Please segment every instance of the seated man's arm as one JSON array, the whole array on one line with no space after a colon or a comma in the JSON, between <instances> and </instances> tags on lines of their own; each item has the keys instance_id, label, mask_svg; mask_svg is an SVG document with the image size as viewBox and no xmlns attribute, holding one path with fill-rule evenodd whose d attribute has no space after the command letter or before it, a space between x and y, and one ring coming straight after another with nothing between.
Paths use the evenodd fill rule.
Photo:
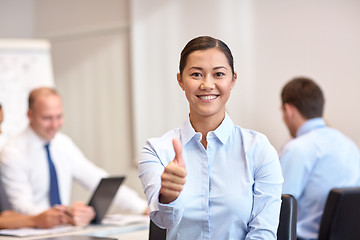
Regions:
<instances>
[{"instance_id":1,"label":"seated man's arm","mask_svg":"<svg viewBox=\"0 0 360 240\"><path fill-rule=\"evenodd\" d=\"M58 225L66 223L67 219L64 213L61 209L57 209L55 206L37 215L29 215L21 214L11 210L8 210L1 213L0 218L0 229L13 229L26 227L35 228L49 228L54 227Z\"/></svg>"}]
</instances>

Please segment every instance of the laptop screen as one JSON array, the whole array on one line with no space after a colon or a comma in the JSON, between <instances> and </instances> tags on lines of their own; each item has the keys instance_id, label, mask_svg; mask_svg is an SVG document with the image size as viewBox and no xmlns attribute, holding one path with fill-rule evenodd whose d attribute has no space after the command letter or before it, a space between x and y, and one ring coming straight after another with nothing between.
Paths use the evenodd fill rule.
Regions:
<instances>
[{"instance_id":1,"label":"laptop screen","mask_svg":"<svg viewBox=\"0 0 360 240\"><path fill-rule=\"evenodd\" d=\"M102 220L109 208L120 186L124 180L125 178L124 176L120 176L118 177L110 177L102 178L96 189L93 194L88 204L88 205L93 207L95 211L96 215L94 219L90 222L94 224L99 224Z\"/></svg>"}]
</instances>

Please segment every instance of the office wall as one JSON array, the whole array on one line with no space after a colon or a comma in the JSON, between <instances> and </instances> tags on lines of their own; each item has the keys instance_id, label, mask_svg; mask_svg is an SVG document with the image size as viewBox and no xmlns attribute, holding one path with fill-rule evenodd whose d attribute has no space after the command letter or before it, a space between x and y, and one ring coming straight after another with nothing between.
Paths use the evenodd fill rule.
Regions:
<instances>
[{"instance_id":1,"label":"office wall","mask_svg":"<svg viewBox=\"0 0 360 240\"><path fill-rule=\"evenodd\" d=\"M136 165L133 157L131 107L130 99L129 30L128 0L107 0L106 2L97 0L64 0L60 1L48 0L0 0L0 19L7 23L0 26L0 36L8 38L45 38L50 40L52 47L52 57L55 83L63 98L65 113L65 122L62 131L72 137L75 142L84 152L89 159L112 174L127 174L126 184L142 194L142 189L138 179ZM85 191L75 183L73 191L73 199L87 200L89 193ZM11 27L17 28L15 32Z\"/></svg>"},{"instance_id":2,"label":"office wall","mask_svg":"<svg viewBox=\"0 0 360 240\"><path fill-rule=\"evenodd\" d=\"M125 174L128 178L125 182L142 194L140 183L137 177L137 170L133 160L131 109L130 98L129 43L128 1L120 0L109 0L105 2L96 0L58 1L36 0L35 4L36 14L35 19L36 35L50 39L52 47L55 81L58 88L63 95L65 111L65 122L63 131L72 137L90 160L101 166L112 174ZM75 185L73 193L74 199L87 194Z\"/></svg>"},{"instance_id":3,"label":"office wall","mask_svg":"<svg viewBox=\"0 0 360 240\"><path fill-rule=\"evenodd\" d=\"M46 38L51 41L55 82L64 99L65 115L64 132L72 137L89 159L113 173L127 174L127 184L142 194L142 188L137 177L136 156L147 137L159 136L169 129L182 123L188 111L186 99L175 81L180 51L189 39L199 35L211 35L223 39L232 49L239 78L228 104L227 108L235 123L265 133L277 149L288 139L288 133L281 118L279 94L282 86L289 78L298 75L310 76L317 80L324 90L327 101L325 115L328 122L344 132L360 145L360 114L357 108L360 98L357 92L360 87L360 2L355 0L298 0L289 2L285 0L260 1L216 0L153 0L149 1L141 0L0 0L0 37ZM86 199L87 194L75 186L74 198Z\"/></svg>"},{"instance_id":4,"label":"office wall","mask_svg":"<svg viewBox=\"0 0 360 240\"><path fill-rule=\"evenodd\" d=\"M360 97L356 90L360 88L360 70L359 66L360 58L360 2L352 0L336 1L337 0L295 1L288 2L276 0L274 1L257 1L254 5L254 15L253 70L254 74L251 80L255 82L254 88L255 94L253 109L255 118L251 126L267 134L275 146L279 148L285 139L288 130L284 130L279 110L280 102L279 96L281 87L289 78L299 75L309 76L315 79L323 89L326 100L324 117L330 125L339 129L349 136L360 146L360 113L357 109Z\"/></svg>"},{"instance_id":5,"label":"office wall","mask_svg":"<svg viewBox=\"0 0 360 240\"><path fill-rule=\"evenodd\" d=\"M12 0L0 0L0 38L25 38L32 37L33 33L33 0L26 1Z\"/></svg>"},{"instance_id":6,"label":"office wall","mask_svg":"<svg viewBox=\"0 0 360 240\"><path fill-rule=\"evenodd\" d=\"M333 126L343 131L360 145L360 127L358 123L360 115L356 109L360 99L357 90L360 86L360 53L360 2L352 0L336 1L337 0L295 1L274 0L270 1L241 1L233 0L219 1L213 0L205 1L176 1L156 0L149 2L132 0L132 52L133 66L138 66L132 70L134 90L133 95L134 100L135 140L137 147L141 146L148 137L159 136L172 127L179 126L185 117L188 110L183 107L186 102L182 92L175 81L180 51L189 40L200 35L211 35L225 41L231 47L234 57L238 80L226 108L236 124L265 133L277 150L289 139L289 134L283 123L280 108L280 92L283 85L291 78L301 75L310 77L317 81L323 89L326 97L325 118Z\"/></svg>"}]
</instances>

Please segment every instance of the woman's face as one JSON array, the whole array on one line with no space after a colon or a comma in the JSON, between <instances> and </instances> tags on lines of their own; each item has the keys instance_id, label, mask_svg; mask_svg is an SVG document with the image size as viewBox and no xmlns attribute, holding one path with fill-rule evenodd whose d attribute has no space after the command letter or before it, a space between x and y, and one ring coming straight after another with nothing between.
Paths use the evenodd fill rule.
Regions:
<instances>
[{"instance_id":1,"label":"woman's face","mask_svg":"<svg viewBox=\"0 0 360 240\"><path fill-rule=\"evenodd\" d=\"M216 48L213 48L205 50L198 50L193 52L188 56L186 65L181 76L180 76L179 72L177 77L179 84L184 91L190 106L190 116L197 118L210 117L214 116L222 119L225 113L225 105L230 95L230 93L236 81L236 72L233 76L232 70L223 52Z\"/></svg>"}]
</instances>

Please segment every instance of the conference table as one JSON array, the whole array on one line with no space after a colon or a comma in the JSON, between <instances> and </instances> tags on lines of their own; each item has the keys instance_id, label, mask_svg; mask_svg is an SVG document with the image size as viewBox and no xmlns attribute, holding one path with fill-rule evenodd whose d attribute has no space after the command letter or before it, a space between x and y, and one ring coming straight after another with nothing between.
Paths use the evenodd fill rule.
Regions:
<instances>
[{"instance_id":1,"label":"conference table","mask_svg":"<svg viewBox=\"0 0 360 240\"><path fill-rule=\"evenodd\" d=\"M142 222L137 222L121 225L110 223L95 225L91 225L84 227L63 226L52 229L26 229L10 230L9 233L15 233L12 236L8 235L0 235L0 240L11 240L46 239L52 237L56 237L67 236L70 240L69 236L78 236L76 235L84 236L105 237L118 239L122 240L147 240L149 233L149 221L140 221ZM0 234L7 234L6 230L1 230ZM16 232L19 235L15 236Z\"/></svg>"}]
</instances>

